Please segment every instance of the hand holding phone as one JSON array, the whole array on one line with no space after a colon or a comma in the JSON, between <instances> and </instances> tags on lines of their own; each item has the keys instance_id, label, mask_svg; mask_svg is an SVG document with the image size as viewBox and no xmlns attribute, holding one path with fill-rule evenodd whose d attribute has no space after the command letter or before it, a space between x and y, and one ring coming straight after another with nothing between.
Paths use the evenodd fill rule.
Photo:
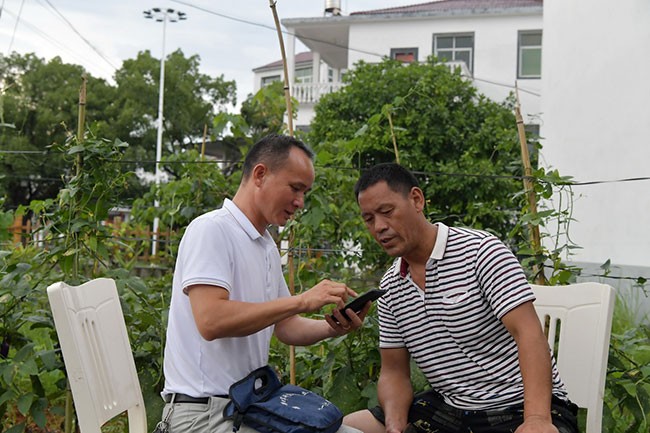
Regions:
<instances>
[{"instance_id":1,"label":"hand holding phone","mask_svg":"<svg viewBox=\"0 0 650 433\"><path fill-rule=\"evenodd\" d=\"M341 314L346 320L350 320L346 313L346 310L350 309L356 313L359 313L363 308L367 302L376 300L385 294L387 290L376 289L372 289L364 293L351 301L339 310ZM336 319L333 315L334 320L336 321Z\"/></svg>"}]
</instances>

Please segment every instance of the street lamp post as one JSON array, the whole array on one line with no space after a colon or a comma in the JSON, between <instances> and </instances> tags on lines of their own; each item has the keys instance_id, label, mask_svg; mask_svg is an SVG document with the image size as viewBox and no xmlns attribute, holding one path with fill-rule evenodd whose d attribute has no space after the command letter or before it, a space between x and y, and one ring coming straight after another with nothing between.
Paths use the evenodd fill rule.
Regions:
<instances>
[{"instance_id":1,"label":"street lamp post","mask_svg":"<svg viewBox=\"0 0 650 433\"><path fill-rule=\"evenodd\" d=\"M155 182L157 187L160 183L160 162L162 155L163 112L164 100L165 62L165 53L166 25L167 21L174 22L182 21L187 19L186 13L169 8L153 8L143 12L145 19L153 19L157 22L162 22L163 24L161 61L160 70L159 97L158 110L156 151L155 174ZM153 229L152 256L157 253L159 218L156 214L154 220ZM158 198L156 197L154 204L157 210L160 204Z\"/></svg>"}]
</instances>

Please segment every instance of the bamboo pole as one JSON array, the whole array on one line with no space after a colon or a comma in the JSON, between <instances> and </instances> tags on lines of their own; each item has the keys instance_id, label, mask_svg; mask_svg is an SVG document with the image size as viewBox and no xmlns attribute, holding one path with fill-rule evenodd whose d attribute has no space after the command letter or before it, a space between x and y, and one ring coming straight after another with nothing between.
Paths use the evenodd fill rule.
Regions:
<instances>
[{"instance_id":1,"label":"bamboo pole","mask_svg":"<svg viewBox=\"0 0 650 433\"><path fill-rule=\"evenodd\" d=\"M87 88L87 78L86 74L82 74L81 78L82 82L81 87L79 92L78 113L77 143L79 144L83 143L84 139L85 123ZM83 163L82 157L82 153L78 153L77 160L76 174L79 175L81 171L81 167Z\"/></svg>"},{"instance_id":2,"label":"bamboo pole","mask_svg":"<svg viewBox=\"0 0 650 433\"><path fill-rule=\"evenodd\" d=\"M517 85L515 82L515 93L516 97L515 114L524 172L523 182L528 201L530 212L534 218L537 214L537 202L532 175L532 170L523 119L521 114L519 94ZM541 239L538 225L529 223L529 232L530 240L534 254L538 255L541 250ZM543 266L538 266L536 263L533 267L535 284L544 285L546 281Z\"/></svg>"},{"instance_id":3,"label":"bamboo pole","mask_svg":"<svg viewBox=\"0 0 650 433\"><path fill-rule=\"evenodd\" d=\"M293 112L291 98L289 77L287 64L286 53L281 29L276 7L277 0L269 0L269 4L272 11L277 32L282 59L284 78L284 92L287 115L287 123L289 135L294 137L293 122ZM288 243L288 251L287 264L289 272L288 279L288 285L291 295L295 294L295 277L293 248L294 236L294 229L290 228ZM296 385L295 346L291 344L289 348L290 376L290 383Z\"/></svg>"},{"instance_id":4,"label":"bamboo pole","mask_svg":"<svg viewBox=\"0 0 650 433\"><path fill-rule=\"evenodd\" d=\"M277 32L279 40L279 44L281 52L284 76L284 89L285 101L287 109L287 123L290 137L294 135L293 124L293 115L288 71L285 48L281 28L276 8L277 0L269 0L270 7L272 11Z\"/></svg>"},{"instance_id":5,"label":"bamboo pole","mask_svg":"<svg viewBox=\"0 0 650 433\"><path fill-rule=\"evenodd\" d=\"M87 78L86 74L82 74L81 78L82 82L79 92L78 111L77 144L82 144L84 141L86 107L87 93ZM65 409L64 420L64 433L71 433L73 429L73 421L74 417L73 400L69 380L66 380L66 387ZM76 175L80 176L83 164L83 153L78 153L76 160ZM78 254L75 254L73 270L74 278L78 278Z\"/></svg>"}]
</instances>

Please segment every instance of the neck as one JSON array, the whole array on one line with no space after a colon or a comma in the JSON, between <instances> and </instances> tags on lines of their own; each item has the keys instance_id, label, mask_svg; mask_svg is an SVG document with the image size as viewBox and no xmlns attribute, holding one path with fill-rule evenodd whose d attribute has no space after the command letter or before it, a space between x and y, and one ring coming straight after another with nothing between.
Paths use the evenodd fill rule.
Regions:
<instances>
[{"instance_id":1,"label":"neck","mask_svg":"<svg viewBox=\"0 0 650 433\"><path fill-rule=\"evenodd\" d=\"M240 188L232 199L233 203L240 209L253 225L259 233L263 235L268 224L266 222L263 217L252 204L255 200L250 199L250 194L241 188Z\"/></svg>"},{"instance_id":2,"label":"neck","mask_svg":"<svg viewBox=\"0 0 650 433\"><path fill-rule=\"evenodd\" d=\"M426 264L430 257L436 242L438 230L437 226L427 221L423 227L422 234L423 232L423 240L418 247L403 257L410 265L423 266Z\"/></svg>"}]
</instances>

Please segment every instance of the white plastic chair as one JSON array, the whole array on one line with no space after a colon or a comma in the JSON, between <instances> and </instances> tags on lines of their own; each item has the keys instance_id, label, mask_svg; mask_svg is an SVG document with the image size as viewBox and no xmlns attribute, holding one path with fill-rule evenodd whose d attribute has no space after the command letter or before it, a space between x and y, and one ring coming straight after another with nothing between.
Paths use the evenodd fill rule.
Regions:
<instances>
[{"instance_id":1,"label":"white plastic chair","mask_svg":"<svg viewBox=\"0 0 650 433\"><path fill-rule=\"evenodd\" d=\"M101 426L124 411L128 411L129 433L147 433L146 411L115 283L112 279L99 278L78 286L72 286L59 282L48 287L47 292L71 388L79 425L82 433L101 433Z\"/></svg>"},{"instance_id":2,"label":"white plastic chair","mask_svg":"<svg viewBox=\"0 0 650 433\"><path fill-rule=\"evenodd\" d=\"M614 289L608 285L590 282L563 286L544 286L532 285L536 298L534 304L540 321L545 328L550 346L553 350L561 377L567 388L570 399L581 408L587 408L586 433L601 433L604 391L615 297Z\"/></svg>"}]
</instances>

